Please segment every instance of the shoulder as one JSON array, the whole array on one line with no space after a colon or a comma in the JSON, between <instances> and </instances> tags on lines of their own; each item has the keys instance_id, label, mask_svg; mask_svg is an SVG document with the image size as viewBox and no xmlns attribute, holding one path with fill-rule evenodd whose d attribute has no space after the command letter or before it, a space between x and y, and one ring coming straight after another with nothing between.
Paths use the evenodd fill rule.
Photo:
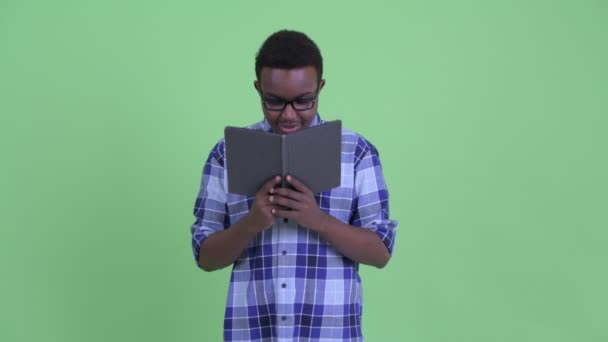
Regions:
<instances>
[{"instance_id":1,"label":"shoulder","mask_svg":"<svg viewBox=\"0 0 608 342\"><path fill-rule=\"evenodd\" d=\"M374 156L379 157L379 153L375 146L367 139L360 134L354 131L344 128L342 130L342 144L343 152L345 152L353 155L354 161L356 166L363 158L370 156Z\"/></svg>"},{"instance_id":2,"label":"shoulder","mask_svg":"<svg viewBox=\"0 0 608 342\"><path fill-rule=\"evenodd\" d=\"M208 162L212 162L215 160L219 165L223 167L224 166L225 154L225 143L224 138L221 138L215 145L211 150L209 154Z\"/></svg>"},{"instance_id":3,"label":"shoulder","mask_svg":"<svg viewBox=\"0 0 608 342\"><path fill-rule=\"evenodd\" d=\"M264 123L264 120L257 122L253 124L251 124L245 127L246 128L256 130L265 130L267 129Z\"/></svg>"}]
</instances>

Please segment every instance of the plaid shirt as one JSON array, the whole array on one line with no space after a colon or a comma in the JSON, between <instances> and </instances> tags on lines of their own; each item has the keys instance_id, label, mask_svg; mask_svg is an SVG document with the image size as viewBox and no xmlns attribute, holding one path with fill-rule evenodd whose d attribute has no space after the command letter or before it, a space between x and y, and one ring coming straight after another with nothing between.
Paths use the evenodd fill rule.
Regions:
<instances>
[{"instance_id":1,"label":"plaid shirt","mask_svg":"<svg viewBox=\"0 0 608 342\"><path fill-rule=\"evenodd\" d=\"M232 341L363 341L361 328L362 308L362 290L357 263L345 257L316 233L288 220L277 219L272 227L259 233L234 263L230 280L224 323L224 340ZM366 228L376 233L391 254L394 245L397 222L389 219L388 195L377 151L372 144L356 133L342 129L342 144L341 186L314 196L323 211L348 224ZM200 191L194 207L195 222L191 228L194 259L198 260L200 247L209 235L228 228L246 215L251 207L253 198L227 192L224 152L224 140L220 141L212 150L204 167ZM271 131L269 124L264 120L247 128ZM310 126L323 123L318 113Z\"/></svg>"}]
</instances>

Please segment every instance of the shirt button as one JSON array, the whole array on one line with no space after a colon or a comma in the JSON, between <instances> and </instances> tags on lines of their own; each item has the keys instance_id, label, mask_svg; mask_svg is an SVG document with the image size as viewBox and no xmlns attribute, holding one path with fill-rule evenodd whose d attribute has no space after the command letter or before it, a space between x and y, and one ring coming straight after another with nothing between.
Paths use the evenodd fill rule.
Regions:
<instances>
[{"instance_id":1,"label":"shirt button","mask_svg":"<svg viewBox=\"0 0 608 342\"><path fill-rule=\"evenodd\" d=\"M282 288L286 288L286 284L284 282L281 286Z\"/></svg>"},{"instance_id":2,"label":"shirt button","mask_svg":"<svg viewBox=\"0 0 608 342\"><path fill-rule=\"evenodd\" d=\"M287 251L283 250L282 253L282 255L286 255L287 253Z\"/></svg>"},{"instance_id":3,"label":"shirt button","mask_svg":"<svg viewBox=\"0 0 608 342\"><path fill-rule=\"evenodd\" d=\"M284 218L283 221L284 223L288 223L288 218Z\"/></svg>"},{"instance_id":4,"label":"shirt button","mask_svg":"<svg viewBox=\"0 0 608 342\"><path fill-rule=\"evenodd\" d=\"M286 316L282 316L281 319L282 320L284 321L288 318Z\"/></svg>"}]
</instances>

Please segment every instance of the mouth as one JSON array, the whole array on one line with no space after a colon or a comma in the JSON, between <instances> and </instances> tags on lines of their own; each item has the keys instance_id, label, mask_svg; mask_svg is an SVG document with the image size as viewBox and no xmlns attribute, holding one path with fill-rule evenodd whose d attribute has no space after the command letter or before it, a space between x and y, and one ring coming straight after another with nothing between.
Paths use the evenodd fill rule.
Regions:
<instances>
[{"instance_id":1,"label":"mouth","mask_svg":"<svg viewBox=\"0 0 608 342\"><path fill-rule=\"evenodd\" d=\"M281 134L288 134L293 133L297 131L301 128L301 125L297 123L279 123L278 127Z\"/></svg>"}]
</instances>

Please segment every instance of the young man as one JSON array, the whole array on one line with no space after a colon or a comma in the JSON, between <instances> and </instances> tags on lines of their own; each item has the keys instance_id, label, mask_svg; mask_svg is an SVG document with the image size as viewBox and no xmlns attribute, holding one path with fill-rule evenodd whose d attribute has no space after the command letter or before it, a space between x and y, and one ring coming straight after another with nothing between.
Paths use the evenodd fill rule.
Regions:
<instances>
[{"instance_id":1,"label":"young man","mask_svg":"<svg viewBox=\"0 0 608 342\"><path fill-rule=\"evenodd\" d=\"M280 176L270 180L252 198L228 193L224 163L224 140L220 141L212 150L204 167L200 191L193 210L196 220L191 229L194 257L201 269L212 271L233 265L224 323L224 340L232 341L361 341L362 288L357 266L362 263L381 268L387 264L393 249L397 222L389 218L388 195L377 151L371 143L352 131L342 129L341 186L316 195L294 177L286 177L292 188L279 188ZM326 81L322 77L322 58L317 45L303 33L292 31L278 31L266 39L256 57L256 80L254 86L260 96L264 120L248 128L286 134L323 123L317 111L319 96ZM264 153L253 146L252 153Z\"/></svg>"}]
</instances>

